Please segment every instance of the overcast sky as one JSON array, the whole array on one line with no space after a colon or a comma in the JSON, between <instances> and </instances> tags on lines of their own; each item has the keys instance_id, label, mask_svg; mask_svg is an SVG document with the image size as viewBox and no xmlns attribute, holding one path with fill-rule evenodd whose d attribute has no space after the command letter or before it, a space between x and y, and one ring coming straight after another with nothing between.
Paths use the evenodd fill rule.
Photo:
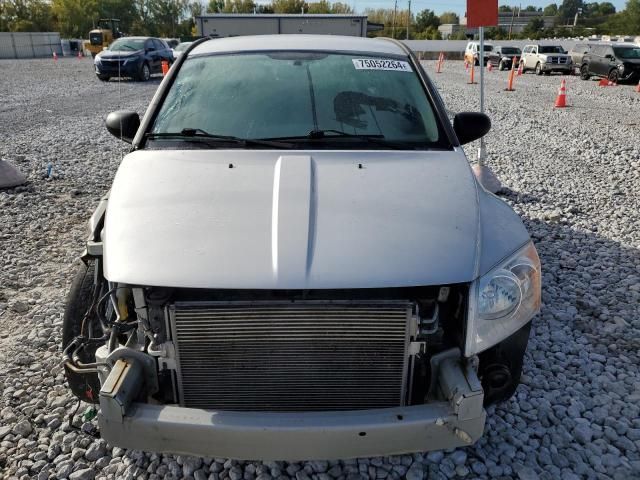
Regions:
<instances>
[{"instance_id":1,"label":"overcast sky","mask_svg":"<svg viewBox=\"0 0 640 480\"><path fill-rule=\"evenodd\" d=\"M466 0L412 0L411 5L411 11L416 12L428 8L439 14L445 11L453 11L462 17L466 10ZM394 8L394 0L341 0L354 7L357 13L361 13L367 8ZM523 6L532 5L543 8L550 3L562 4L562 0L526 0L517 3L499 0L499 5ZM617 11L624 9L626 0L585 0L586 2L597 1L610 1L616 7ZM398 9L407 9L407 0L398 0ZM271 3L266 0L258 0L258 3Z\"/></svg>"}]
</instances>

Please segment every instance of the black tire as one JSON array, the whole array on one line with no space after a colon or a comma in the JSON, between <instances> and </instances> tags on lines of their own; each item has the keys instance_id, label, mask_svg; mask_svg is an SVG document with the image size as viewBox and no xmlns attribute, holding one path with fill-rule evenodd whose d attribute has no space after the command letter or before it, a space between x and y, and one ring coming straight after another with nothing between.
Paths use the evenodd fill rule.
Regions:
<instances>
[{"instance_id":1,"label":"black tire","mask_svg":"<svg viewBox=\"0 0 640 480\"><path fill-rule=\"evenodd\" d=\"M102 81L104 82L108 82L109 81L111 77L108 75L97 74L97 78Z\"/></svg>"},{"instance_id":2,"label":"black tire","mask_svg":"<svg viewBox=\"0 0 640 480\"><path fill-rule=\"evenodd\" d=\"M524 63L524 61L520 61L520 65L522 65L522 73L523 75L526 71L525 61Z\"/></svg>"},{"instance_id":3,"label":"black tire","mask_svg":"<svg viewBox=\"0 0 640 480\"><path fill-rule=\"evenodd\" d=\"M93 262L88 265L81 263L73 280L67 297L62 329L62 349L66 348L72 340L81 333L82 322L93 301L95 266ZM98 396L100 389L100 382L96 373L83 374L75 373L65 366L65 373L70 389L77 398L89 403L98 403ZM95 362L95 351L98 345L92 347L84 349L81 353L80 358L83 363ZM98 322L96 318L93 324L94 334L101 335L97 330Z\"/></svg>"},{"instance_id":4,"label":"black tire","mask_svg":"<svg viewBox=\"0 0 640 480\"><path fill-rule=\"evenodd\" d=\"M588 80L592 77L591 76L589 72L589 68L588 65L585 64L581 66L580 71L580 78L583 80Z\"/></svg>"},{"instance_id":5,"label":"black tire","mask_svg":"<svg viewBox=\"0 0 640 480\"><path fill-rule=\"evenodd\" d=\"M137 76L136 79L137 80L141 82L144 82L148 81L151 77L151 70L149 64L145 61L141 66Z\"/></svg>"},{"instance_id":6,"label":"black tire","mask_svg":"<svg viewBox=\"0 0 640 480\"><path fill-rule=\"evenodd\" d=\"M500 60L498 66L499 71L504 71L505 68L504 63L502 60Z\"/></svg>"},{"instance_id":7,"label":"black tire","mask_svg":"<svg viewBox=\"0 0 640 480\"><path fill-rule=\"evenodd\" d=\"M536 65L535 70L536 75L541 76L543 72L542 70L541 63L538 62Z\"/></svg>"},{"instance_id":8,"label":"black tire","mask_svg":"<svg viewBox=\"0 0 640 480\"><path fill-rule=\"evenodd\" d=\"M613 69L609 72L608 79L609 81L617 84L619 80L619 74L617 69Z\"/></svg>"}]
</instances>

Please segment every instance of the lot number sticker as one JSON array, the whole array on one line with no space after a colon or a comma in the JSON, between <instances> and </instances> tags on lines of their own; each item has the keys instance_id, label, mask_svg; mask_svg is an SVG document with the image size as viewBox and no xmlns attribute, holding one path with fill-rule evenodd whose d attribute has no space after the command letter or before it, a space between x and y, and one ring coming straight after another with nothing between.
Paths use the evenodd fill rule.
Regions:
<instances>
[{"instance_id":1,"label":"lot number sticker","mask_svg":"<svg viewBox=\"0 0 640 480\"><path fill-rule=\"evenodd\" d=\"M412 72L409 62L386 59L352 59L355 69L360 70L380 70L393 71Z\"/></svg>"}]
</instances>

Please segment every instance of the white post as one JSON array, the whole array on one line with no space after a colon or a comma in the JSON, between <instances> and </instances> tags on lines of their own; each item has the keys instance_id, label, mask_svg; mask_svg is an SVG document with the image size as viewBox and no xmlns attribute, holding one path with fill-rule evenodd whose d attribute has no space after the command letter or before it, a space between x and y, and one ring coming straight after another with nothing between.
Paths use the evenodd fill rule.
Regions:
<instances>
[{"instance_id":1,"label":"white post","mask_svg":"<svg viewBox=\"0 0 640 480\"><path fill-rule=\"evenodd\" d=\"M480 112L484 114L484 27L480 25L479 30L480 49L479 56L480 78ZM478 165L483 168L486 153L485 149L484 136L480 140L480 146L478 150Z\"/></svg>"}]
</instances>

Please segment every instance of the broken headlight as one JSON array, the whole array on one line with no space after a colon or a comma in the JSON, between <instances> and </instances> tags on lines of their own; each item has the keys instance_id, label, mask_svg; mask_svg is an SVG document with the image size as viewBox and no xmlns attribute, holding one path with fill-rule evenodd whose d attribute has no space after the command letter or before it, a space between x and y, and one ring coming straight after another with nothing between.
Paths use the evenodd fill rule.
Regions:
<instances>
[{"instance_id":1,"label":"broken headlight","mask_svg":"<svg viewBox=\"0 0 640 480\"><path fill-rule=\"evenodd\" d=\"M471 356L490 348L514 333L527 323L540 309L541 292L540 271L540 263L534 244L530 242L488 273L473 282L470 292L469 312L465 344L465 356Z\"/></svg>"}]
</instances>

